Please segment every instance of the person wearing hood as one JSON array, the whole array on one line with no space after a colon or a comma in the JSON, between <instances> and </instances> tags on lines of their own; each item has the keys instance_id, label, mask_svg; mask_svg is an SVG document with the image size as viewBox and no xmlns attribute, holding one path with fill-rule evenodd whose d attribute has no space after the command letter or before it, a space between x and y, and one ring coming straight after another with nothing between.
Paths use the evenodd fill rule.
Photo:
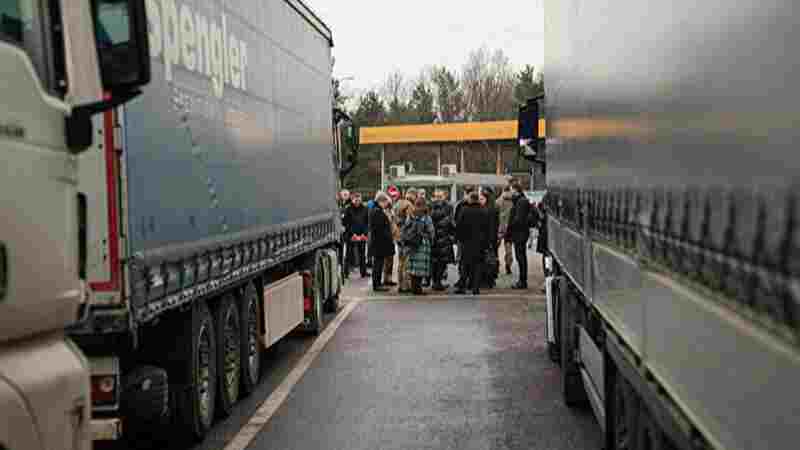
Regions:
<instances>
[{"instance_id":1,"label":"person wearing hood","mask_svg":"<svg viewBox=\"0 0 800 450\"><path fill-rule=\"evenodd\" d=\"M383 209L389 221L392 230L393 246L399 238L399 229L396 222L393 205L399 198L399 193L396 191L390 191L393 193L387 194L389 197L389 202L387 207ZM393 281L394 267L394 254L384 257L384 264L383 285L389 287L397 286L397 283Z\"/></svg>"},{"instance_id":2,"label":"person wearing hood","mask_svg":"<svg viewBox=\"0 0 800 450\"><path fill-rule=\"evenodd\" d=\"M455 226L453 220L453 208L447 200L447 194L443 191L439 190L434 193L434 200L431 206L431 218L435 229L434 240L432 246L431 259L432 265L431 276L433 284L432 289L438 291L442 291L448 287L442 283L448 265L455 262L455 256L453 251Z\"/></svg>"},{"instance_id":3,"label":"person wearing hood","mask_svg":"<svg viewBox=\"0 0 800 450\"><path fill-rule=\"evenodd\" d=\"M417 198L417 193L415 189L409 188L406 192L404 200L399 200L395 214L398 228L402 230L408 220L414 217L415 202ZM408 273L408 257L409 253L401 241L398 262L398 291L401 293L410 293L412 290L411 279Z\"/></svg>"},{"instance_id":4,"label":"person wearing hood","mask_svg":"<svg viewBox=\"0 0 800 450\"><path fill-rule=\"evenodd\" d=\"M457 257L458 263L459 280L456 282L455 287L459 289L465 288L467 285L463 283L467 280L468 274L464 272L464 267L462 254L463 250L463 245L457 232L456 234L456 238L458 253ZM469 185L464 187L464 197L456 205L454 209L454 222L457 226L460 221L463 208L470 203L470 198L472 193L477 194L475 187Z\"/></svg>"},{"instance_id":5,"label":"person wearing hood","mask_svg":"<svg viewBox=\"0 0 800 450\"><path fill-rule=\"evenodd\" d=\"M502 244L504 249L504 261L506 274L512 274L512 266L514 261L513 252L514 254L513 245L510 235L508 232L512 207L513 209L512 191L510 185L504 188L500 197L496 200L495 205L499 213L499 233L498 241L502 240Z\"/></svg>"},{"instance_id":6,"label":"person wearing hood","mask_svg":"<svg viewBox=\"0 0 800 450\"><path fill-rule=\"evenodd\" d=\"M484 259L485 263L484 278L483 276L482 285L494 289L499 272L498 251L498 243L497 239L499 227L499 213L495 206L493 191L491 188L487 187L480 193L479 200L481 207L485 209L488 217L488 226L486 239Z\"/></svg>"}]
</instances>

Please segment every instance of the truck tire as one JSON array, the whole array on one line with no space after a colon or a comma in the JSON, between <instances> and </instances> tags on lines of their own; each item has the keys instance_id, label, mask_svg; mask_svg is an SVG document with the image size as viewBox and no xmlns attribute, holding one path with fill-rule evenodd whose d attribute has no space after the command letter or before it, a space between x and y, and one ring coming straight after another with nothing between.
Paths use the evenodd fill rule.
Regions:
<instances>
[{"instance_id":1,"label":"truck tire","mask_svg":"<svg viewBox=\"0 0 800 450\"><path fill-rule=\"evenodd\" d=\"M666 436L653 418L648 409L640 405L640 411L638 423L637 444L637 449L658 450L673 450L676 448Z\"/></svg>"},{"instance_id":2,"label":"truck tire","mask_svg":"<svg viewBox=\"0 0 800 450\"><path fill-rule=\"evenodd\" d=\"M329 253L331 264L330 272L331 276L331 293L330 298L324 303L325 312L330 313L337 313L339 306L339 300L342 284L341 277L336 273L342 271L341 270L337 253L333 251L329 251Z\"/></svg>"},{"instance_id":3,"label":"truck tire","mask_svg":"<svg viewBox=\"0 0 800 450\"><path fill-rule=\"evenodd\" d=\"M639 427L640 403L637 395L630 383L625 379L619 371L614 371L610 410L612 424L609 437L611 448L608 450L633 450L641 448L653 449L651 447L640 447Z\"/></svg>"},{"instance_id":4,"label":"truck tire","mask_svg":"<svg viewBox=\"0 0 800 450\"><path fill-rule=\"evenodd\" d=\"M588 399L580 373L580 369L574 355L577 348L577 325L576 321L577 311L576 301L568 286L568 282L559 283L560 325L561 330L560 334L561 382L562 394L565 404L571 407L584 406L588 404Z\"/></svg>"},{"instance_id":5,"label":"truck tire","mask_svg":"<svg viewBox=\"0 0 800 450\"><path fill-rule=\"evenodd\" d=\"M144 365L135 368L124 376L122 380L122 390L120 412L125 423L124 436L130 442L138 442L152 434L160 435L161 427L168 424L169 414L169 395L168 376L166 370L154 366Z\"/></svg>"},{"instance_id":6,"label":"truck tire","mask_svg":"<svg viewBox=\"0 0 800 450\"><path fill-rule=\"evenodd\" d=\"M310 322L307 328L313 335L319 335L322 331L324 327L323 295L324 277L324 267L322 261L323 256L321 252L317 251L314 256L313 264L311 268L312 288L312 306Z\"/></svg>"},{"instance_id":7,"label":"truck tire","mask_svg":"<svg viewBox=\"0 0 800 450\"><path fill-rule=\"evenodd\" d=\"M252 281L246 285L240 303L241 335L240 339L241 357L241 391L243 395L248 396L254 391L260 380L261 354L260 329L259 325L262 315L262 304L255 285Z\"/></svg>"},{"instance_id":8,"label":"truck tire","mask_svg":"<svg viewBox=\"0 0 800 450\"><path fill-rule=\"evenodd\" d=\"M190 320L184 320L182 333L175 342L171 356L176 363L175 371L176 381L182 384L176 393L176 419L185 436L194 441L202 440L213 423L217 389L216 365L216 340L214 322L208 307L204 301L198 301L190 313Z\"/></svg>"},{"instance_id":9,"label":"truck tire","mask_svg":"<svg viewBox=\"0 0 800 450\"><path fill-rule=\"evenodd\" d=\"M232 293L228 292L220 299L214 311L214 318L217 347L217 374L218 382L216 411L219 417L227 417L239 398L242 354L241 338L242 330L238 306Z\"/></svg>"},{"instance_id":10,"label":"truck tire","mask_svg":"<svg viewBox=\"0 0 800 450\"><path fill-rule=\"evenodd\" d=\"M557 365L561 365L560 346L561 338L560 337L561 330L560 323L560 300L559 293L562 286L565 281L559 277L557 277L552 280L552 308L553 332L554 342L548 342L547 347L548 355L550 360Z\"/></svg>"},{"instance_id":11,"label":"truck tire","mask_svg":"<svg viewBox=\"0 0 800 450\"><path fill-rule=\"evenodd\" d=\"M336 313L339 308L339 299L340 295L337 291L337 293L333 294L330 299L324 303L324 313Z\"/></svg>"}]
</instances>

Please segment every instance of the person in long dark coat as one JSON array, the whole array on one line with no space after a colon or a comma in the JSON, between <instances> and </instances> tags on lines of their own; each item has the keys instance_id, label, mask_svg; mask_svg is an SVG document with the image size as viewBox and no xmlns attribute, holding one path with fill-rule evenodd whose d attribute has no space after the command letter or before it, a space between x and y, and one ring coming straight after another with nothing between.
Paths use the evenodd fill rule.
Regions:
<instances>
[{"instance_id":1,"label":"person in long dark coat","mask_svg":"<svg viewBox=\"0 0 800 450\"><path fill-rule=\"evenodd\" d=\"M370 241L369 245L371 254L373 258L372 285L374 291L380 292L384 292L389 289L384 287L382 281L384 259L389 256L393 256L395 251L391 226L388 217L383 211L390 204L389 197L380 191L376 196L375 207L371 210L369 223L370 231Z\"/></svg>"},{"instance_id":2,"label":"person in long dark coat","mask_svg":"<svg viewBox=\"0 0 800 450\"><path fill-rule=\"evenodd\" d=\"M530 236L529 211L530 205L529 201L523 192L520 183L513 186L514 193L512 199L514 202L512 209L511 218L509 226L509 233L514 246L515 256L518 266L520 272L518 282L514 284L513 288L518 289L527 289L528 264L527 263L527 242Z\"/></svg>"},{"instance_id":3,"label":"person in long dark coat","mask_svg":"<svg viewBox=\"0 0 800 450\"><path fill-rule=\"evenodd\" d=\"M499 271L498 252L498 241L499 223L500 219L498 210L495 206L493 191L489 188L487 188L480 193L480 206L486 210L488 217L488 229L485 255L484 260L486 270L483 271L484 276L481 284L489 288L494 288Z\"/></svg>"},{"instance_id":4,"label":"person in long dark coat","mask_svg":"<svg viewBox=\"0 0 800 450\"><path fill-rule=\"evenodd\" d=\"M442 283L447 266L455 262L455 256L453 251L455 226L453 219L453 208L449 203L443 191L437 191L434 195L435 199L431 206L431 217L435 230L435 236L432 248L432 278L433 284L432 289L439 291L445 290L448 287Z\"/></svg>"},{"instance_id":5,"label":"person in long dark coat","mask_svg":"<svg viewBox=\"0 0 800 450\"><path fill-rule=\"evenodd\" d=\"M473 295L480 294L481 269L488 240L489 224L488 212L480 206L478 192L472 192L469 196L469 200L461 209L456 227L456 236L461 245L460 255L463 262L463 269L466 279L462 278L464 284L455 292L459 294L466 294L465 287L470 286Z\"/></svg>"},{"instance_id":6,"label":"person in long dark coat","mask_svg":"<svg viewBox=\"0 0 800 450\"><path fill-rule=\"evenodd\" d=\"M469 199L472 193L477 191L474 186L464 186L464 198L455 205L454 212L454 218L453 216L454 223L458 224L459 223L462 211L469 202ZM461 255L462 251L462 243L459 239L458 235L456 235L456 241L458 249L458 267L459 279L455 284L455 288L462 289L468 285L465 282L467 278L467 274L464 272L463 259Z\"/></svg>"}]
</instances>

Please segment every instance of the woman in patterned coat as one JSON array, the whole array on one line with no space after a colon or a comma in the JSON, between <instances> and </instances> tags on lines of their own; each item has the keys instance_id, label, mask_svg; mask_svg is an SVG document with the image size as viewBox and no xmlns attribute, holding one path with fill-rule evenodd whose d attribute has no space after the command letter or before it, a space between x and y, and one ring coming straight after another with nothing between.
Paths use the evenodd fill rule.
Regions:
<instances>
[{"instance_id":1,"label":"woman in patterned coat","mask_svg":"<svg viewBox=\"0 0 800 450\"><path fill-rule=\"evenodd\" d=\"M431 246L433 242L435 233L432 220L429 215L426 201L421 198L417 198L415 205L414 214L406 223L404 227L405 231L404 235L412 241L405 243L409 253L408 273L411 279L412 289L412 293L416 295L423 295L422 286L422 279L431 276ZM422 238L414 238L419 234Z\"/></svg>"}]
</instances>

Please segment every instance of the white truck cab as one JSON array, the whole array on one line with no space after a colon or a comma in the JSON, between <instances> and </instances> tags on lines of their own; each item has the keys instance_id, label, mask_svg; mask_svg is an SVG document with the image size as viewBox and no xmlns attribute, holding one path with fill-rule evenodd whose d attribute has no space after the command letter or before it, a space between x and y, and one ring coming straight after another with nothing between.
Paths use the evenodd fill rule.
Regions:
<instances>
[{"instance_id":1,"label":"white truck cab","mask_svg":"<svg viewBox=\"0 0 800 450\"><path fill-rule=\"evenodd\" d=\"M136 96L137 88L149 81L148 53L143 0L4 0L0 5L0 187L0 369L0 450L91 448L89 371L86 359L64 333L64 328L79 320L87 295L82 282L82 263L80 201L77 194L78 154L88 149L92 139L91 116Z\"/></svg>"}]
</instances>

